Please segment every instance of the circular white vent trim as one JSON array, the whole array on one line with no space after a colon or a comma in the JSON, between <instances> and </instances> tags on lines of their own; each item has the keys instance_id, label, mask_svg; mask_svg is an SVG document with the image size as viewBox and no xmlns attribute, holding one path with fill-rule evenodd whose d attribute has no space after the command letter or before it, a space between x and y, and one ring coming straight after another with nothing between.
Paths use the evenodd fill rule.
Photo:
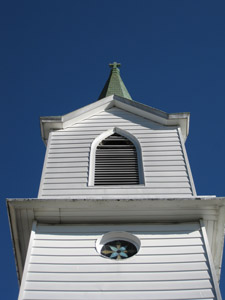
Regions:
<instances>
[{"instance_id":1,"label":"circular white vent trim","mask_svg":"<svg viewBox=\"0 0 225 300\"><path fill-rule=\"evenodd\" d=\"M136 247L137 251L136 255L140 249L141 245L141 243L139 239L134 235L130 233L121 231L115 231L113 232L109 232L97 239L96 244L96 249L97 251L102 257L107 258L107 257L102 255L101 252L102 248L106 243L111 242L117 240L123 240L132 243Z\"/></svg>"}]
</instances>

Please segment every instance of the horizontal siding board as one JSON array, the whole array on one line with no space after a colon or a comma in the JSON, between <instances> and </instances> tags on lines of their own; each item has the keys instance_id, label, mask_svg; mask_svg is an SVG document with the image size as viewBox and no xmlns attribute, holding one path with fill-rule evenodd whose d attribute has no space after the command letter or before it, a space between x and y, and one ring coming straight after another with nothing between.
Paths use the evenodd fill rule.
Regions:
<instances>
[{"instance_id":1,"label":"horizontal siding board","mask_svg":"<svg viewBox=\"0 0 225 300\"><path fill-rule=\"evenodd\" d=\"M88 159L89 161L89 151L77 153L64 153L63 151L59 153L50 152L48 153L49 157L48 155L48 160L51 160L53 158L72 158L84 160L82 159Z\"/></svg>"},{"instance_id":2,"label":"horizontal siding board","mask_svg":"<svg viewBox=\"0 0 225 300\"><path fill-rule=\"evenodd\" d=\"M25 289L28 290L65 291L63 290L76 292L83 291L115 291L113 292L126 290L133 291L162 291L166 290L168 291L172 290L201 289L209 289L212 287L209 280L203 279L203 280L171 281L173 280L161 282L152 281L146 282L99 282L97 281L93 283L91 282L43 282L39 282L27 281Z\"/></svg>"},{"instance_id":3,"label":"horizontal siding board","mask_svg":"<svg viewBox=\"0 0 225 300\"><path fill-rule=\"evenodd\" d=\"M49 172L51 173L46 173L45 175L45 179L58 178L56 179L61 178L87 178L87 172L83 172L71 173L60 173L62 172L57 173L53 173Z\"/></svg>"},{"instance_id":4,"label":"horizontal siding board","mask_svg":"<svg viewBox=\"0 0 225 300\"><path fill-rule=\"evenodd\" d=\"M87 281L90 282L103 281L101 282L108 281L117 282L129 281L133 282L134 281L138 282L139 281L153 281L163 280L161 281L168 280L191 280L206 279L210 279L208 271L179 272L167 272L137 273L136 272L130 273L117 273L119 272L111 273L68 273L63 274L54 272L50 273L49 272L43 273L39 273L29 272L27 279L29 281L54 281L58 282L70 281L83 282Z\"/></svg>"},{"instance_id":5,"label":"horizontal siding board","mask_svg":"<svg viewBox=\"0 0 225 300\"><path fill-rule=\"evenodd\" d=\"M156 135L152 135L151 137L151 133L146 130L147 131L139 130L129 130L129 132L135 136L139 141L142 145L143 144L147 142L152 143L167 143L174 142L180 144L178 141L178 137L174 135L173 136L169 136L165 134L164 136ZM94 132L92 128L91 128L87 130L93 133L91 135L87 135L87 131L85 131L79 130L80 134L83 138L82 140L83 142L86 141L85 138L91 142L92 141L99 135L106 130L101 130L99 129L98 131Z\"/></svg>"},{"instance_id":6,"label":"horizontal siding board","mask_svg":"<svg viewBox=\"0 0 225 300\"><path fill-rule=\"evenodd\" d=\"M180 166L174 165L176 166L144 166L144 170L147 172L148 171L159 171L157 172L161 171L165 172L166 171L185 171L186 173L186 167L184 166Z\"/></svg>"},{"instance_id":7,"label":"horizontal siding board","mask_svg":"<svg viewBox=\"0 0 225 300\"><path fill-rule=\"evenodd\" d=\"M166 176L170 177L174 177L179 176L183 177L187 176L187 172L185 171L157 171L159 172L155 171L154 172L148 171L146 175L146 177L155 177L159 176L166 177Z\"/></svg>"},{"instance_id":8,"label":"horizontal siding board","mask_svg":"<svg viewBox=\"0 0 225 300\"><path fill-rule=\"evenodd\" d=\"M86 183L87 181L87 174L82 177L74 177L76 178L72 177L68 178L69 177L65 178L46 178L45 180L45 184L52 184L56 186L60 185L61 184L67 185L71 184L80 183Z\"/></svg>"},{"instance_id":9,"label":"horizontal siding board","mask_svg":"<svg viewBox=\"0 0 225 300\"><path fill-rule=\"evenodd\" d=\"M49 154L56 153L54 154L59 153L76 153L76 154L78 157L80 153L81 157L83 155L89 155L90 149L87 147L79 148L75 147L71 148L54 148L50 147L49 150Z\"/></svg>"},{"instance_id":10,"label":"horizontal siding board","mask_svg":"<svg viewBox=\"0 0 225 300\"><path fill-rule=\"evenodd\" d=\"M165 157L170 156L179 156L183 155L183 152L181 151L159 151L155 152L155 151L150 152L146 151L143 149L142 150L142 154L144 159L148 157L157 157L155 156L159 157L161 156Z\"/></svg>"},{"instance_id":11,"label":"horizontal siding board","mask_svg":"<svg viewBox=\"0 0 225 300\"><path fill-rule=\"evenodd\" d=\"M107 264L97 265L82 265L74 264L76 265L66 264L61 264L57 263L55 264L51 264L47 263L30 263L29 270L31 272L46 272L50 272L67 273L75 273L73 272L82 273L102 273L108 272L106 273L118 272L118 265L112 264ZM135 272L171 272L179 270L180 271L186 271L190 272L195 271L207 271L208 267L207 262L186 262L184 263L169 263L165 264L161 263L155 264L148 263L142 264L120 264L120 272L129 272L135 269Z\"/></svg>"},{"instance_id":12,"label":"horizontal siding board","mask_svg":"<svg viewBox=\"0 0 225 300\"><path fill-rule=\"evenodd\" d=\"M50 148L51 151L54 151L54 149L77 149L77 150L90 148L90 142L86 144L71 143L67 143L57 144L51 143ZM181 150L181 146L154 146L154 144L143 143L141 146L143 151L179 151Z\"/></svg>"},{"instance_id":13,"label":"horizontal siding board","mask_svg":"<svg viewBox=\"0 0 225 300\"><path fill-rule=\"evenodd\" d=\"M96 136L100 134L105 130L114 128L114 127L118 125L114 123L111 123L111 126L107 126L110 127L106 129L102 127L96 128L95 126L91 126L87 128L75 127L69 127L60 132L61 135L61 133L66 134L76 134L77 136L78 132L80 136L81 136L85 135L90 136L91 134L92 138L94 134ZM138 126L130 128L129 132L130 131L133 134L139 136L137 135L147 136L152 133L154 134L154 130L153 132L152 128L142 128ZM165 134L163 137L162 132L159 128L156 132L161 135L159 136L154 135L156 136L154 137L161 138L174 138L175 134L170 135L166 132L163 134Z\"/></svg>"},{"instance_id":14,"label":"horizontal siding board","mask_svg":"<svg viewBox=\"0 0 225 300\"><path fill-rule=\"evenodd\" d=\"M38 247L34 247L32 253L32 255L39 255L66 256L64 255L73 256L99 256L98 252L93 248L69 248L63 247L65 248ZM176 247L167 247L169 248L161 247L144 247L139 250L138 255L152 255L179 254L200 254L204 253L204 250L202 246L192 246L186 247L178 246Z\"/></svg>"},{"instance_id":15,"label":"horizontal siding board","mask_svg":"<svg viewBox=\"0 0 225 300\"><path fill-rule=\"evenodd\" d=\"M82 122L73 126L74 129L89 129L90 127L94 127L95 129L96 130L101 129L99 130L104 130L104 131L115 127L115 125L119 127L122 127L126 130L134 129L134 130L138 128L139 130L143 130L150 129L151 127L150 121L145 124L135 124L131 122L130 123L118 122L115 124L113 121L102 124L97 124L93 125ZM168 133L169 136L174 136L174 134L172 133L170 134Z\"/></svg>"},{"instance_id":16,"label":"horizontal siding board","mask_svg":"<svg viewBox=\"0 0 225 300\"><path fill-rule=\"evenodd\" d=\"M176 162L174 161L179 161L183 162L184 160L183 155L176 155L178 156L168 155L160 156L156 155L152 155L148 156L146 153L143 157L143 161L144 163L147 162L160 161L158 162L162 161L163 163L163 161L167 162L168 160L168 162L172 161Z\"/></svg>"},{"instance_id":17,"label":"horizontal siding board","mask_svg":"<svg viewBox=\"0 0 225 300\"><path fill-rule=\"evenodd\" d=\"M76 180L72 179L69 183L68 180L65 180L61 182L56 182L52 180L48 181L46 179L46 184L50 184L48 186L49 189L53 189L57 190L61 188L66 189L71 189L75 188L75 186L74 184L79 182L80 183L85 183L86 181L86 177L84 178L79 178ZM149 184L149 188L165 188L163 189L170 188L190 188L190 184L186 182L180 183L163 183L159 182L161 183L153 183Z\"/></svg>"},{"instance_id":18,"label":"horizontal siding board","mask_svg":"<svg viewBox=\"0 0 225 300\"><path fill-rule=\"evenodd\" d=\"M187 176L171 177L167 176L167 177L160 176L160 177L147 176L149 177L146 177L146 183L151 183L155 182L160 183L165 183L169 182L171 183L175 183L175 184L179 182L188 183L189 185L189 182L187 180Z\"/></svg>"},{"instance_id":19,"label":"horizontal siding board","mask_svg":"<svg viewBox=\"0 0 225 300\"><path fill-rule=\"evenodd\" d=\"M157 147L180 146L180 142L176 139L174 137L174 141L168 140L168 141L161 138L153 138L147 137L149 138L141 139L138 141L144 146ZM85 147L90 145L94 139L95 136L93 134L93 137L88 139L88 141L84 139L80 140L75 139L72 137L69 139L65 139L65 138L54 140L56 139L52 139L52 141L51 145L59 145L63 144L74 145L85 145Z\"/></svg>"},{"instance_id":20,"label":"horizontal siding board","mask_svg":"<svg viewBox=\"0 0 225 300\"><path fill-rule=\"evenodd\" d=\"M88 163L89 159L88 160L88 156L84 157L55 157L49 156L48 164L49 162L49 164L54 163L59 163L57 162L63 163L61 162L69 163L67 162L72 163L70 162L74 163L77 162L82 163L80 162L84 163Z\"/></svg>"},{"instance_id":21,"label":"horizontal siding board","mask_svg":"<svg viewBox=\"0 0 225 300\"><path fill-rule=\"evenodd\" d=\"M179 238L175 239L142 239L142 247L156 247L161 246L159 247L176 246L182 246L187 245L185 246L194 245L202 245L202 241L201 238ZM53 240L35 240L34 243L34 247L53 247L51 248L58 247L89 247L95 247L95 239L88 239L88 237L87 236L87 240L82 239L82 240L77 239L76 241L72 240L67 240L62 243L61 241Z\"/></svg>"},{"instance_id":22,"label":"horizontal siding board","mask_svg":"<svg viewBox=\"0 0 225 300\"><path fill-rule=\"evenodd\" d=\"M148 300L152 299L157 300L173 300L180 299L178 300L186 299L190 300L202 299L206 300L210 298L215 298L211 290L211 289L204 290L200 289L194 290L182 290L182 296L180 291L164 291L166 292L158 291L143 291L133 292L126 291L121 294L121 292L88 292L69 292L61 291L63 292L37 291L25 291L24 296L24 300L32 299L41 300L47 300L45 299L54 300L72 300L76 299L89 300L105 300L106 298L109 300L121 299L126 300Z\"/></svg>"},{"instance_id":23,"label":"horizontal siding board","mask_svg":"<svg viewBox=\"0 0 225 300\"><path fill-rule=\"evenodd\" d=\"M118 270L120 269L120 265L129 263L128 261L133 264L143 264L148 263L152 264L161 263L173 263L202 262L206 261L205 254L187 254L185 255L159 255L161 256L153 255L148 257L144 256L134 256L125 261L118 262ZM115 260L107 259L102 257L76 256L68 256L64 257L60 256L46 256L32 255L30 261L32 263L41 263L58 264L56 263L65 264L92 264L97 266L101 264L115 264Z\"/></svg>"},{"instance_id":24,"label":"horizontal siding board","mask_svg":"<svg viewBox=\"0 0 225 300\"><path fill-rule=\"evenodd\" d=\"M49 187L43 189L44 193L42 194L58 196L67 195L75 196L87 194L85 195L90 195L94 194L92 189L85 190L87 189L72 189L68 190L58 189L50 189ZM190 189L188 188L175 188L165 189L165 192L164 190L155 188L156 189L146 190L144 191L140 189L136 189L135 192L136 196L137 195L141 193L144 197L146 191L146 195L156 195L160 194L169 195L169 194L176 195L177 193L184 194L190 194ZM101 190L103 189L98 189L94 190L95 196L100 195L112 195L113 191L113 190L108 188L108 189ZM119 195L133 195L132 191L129 193L125 190L121 190ZM126 186L129 187L129 186L130 185Z\"/></svg>"},{"instance_id":25,"label":"horizontal siding board","mask_svg":"<svg viewBox=\"0 0 225 300\"><path fill-rule=\"evenodd\" d=\"M72 167L59 167L55 166L57 167L47 167L46 169L46 173L58 173L56 172L69 173L84 172L86 171L87 173L88 168L86 166L82 167L76 167L78 168Z\"/></svg>"},{"instance_id":26,"label":"horizontal siding board","mask_svg":"<svg viewBox=\"0 0 225 300\"><path fill-rule=\"evenodd\" d=\"M105 118L99 117L99 116L96 118L91 117L85 120L85 124L89 125L93 125L106 124L113 122L118 122L126 124L133 124L135 123L139 125L145 125L149 126L150 121L144 118L136 116L138 115L129 114L129 119L128 117L127 119L128 115L127 113L119 116L107 115L106 114Z\"/></svg>"},{"instance_id":27,"label":"horizontal siding board","mask_svg":"<svg viewBox=\"0 0 225 300\"><path fill-rule=\"evenodd\" d=\"M52 168L62 168L66 167L70 168L75 167L75 168L86 167L86 168L88 167L88 163L86 162L77 162L79 161L75 162L48 162L48 163L46 167L47 169Z\"/></svg>"},{"instance_id":28,"label":"horizontal siding board","mask_svg":"<svg viewBox=\"0 0 225 300\"><path fill-rule=\"evenodd\" d=\"M91 141L88 141L90 142L80 144L78 143L65 143L59 144L51 143L50 149L53 151L55 151L52 149L63 149L67 148L70 149L68 148L74 149L74 148L79 150L80 149L86 149L90 148L91 144Z\"/></svg>"},{"instance_id":29,"label":"horizontal siding board","mask_svg":"<svg viewBox=\"0 0 225 300\"><path fill-rule=\"evenodd\" d=\"M175 160L176 161L171 160L167 161L153 160L155 161L144 160L144 166L147 167L162 166L162 167L167 166L185 166L185 162L182 160L177 161Z\"/></svg>"},{"instance_id":30,"label":"horizontal siding board","mask_svg":"<svg viewBox=\"0 0 225 300\"><path fill-rule=\"evenodd\" d=\"M51 145L75 145L75 146L77 145L81 147L89 147L92 142L95 139L91 138L93 139L85 140L68 139L64 140L66 139L56 139L58 140L52 139L51 141Z\"/></svg>"},{"instance_id":31,"label":"horizontal siding board","mask_svg":"<svg viewBox=\"0 0 225 300\"><path fill-rule=\"evenodd\" d=\"M141 144L143 151L179 151L181 150L181 146L180 145L176 146L167 146L169 145L161 146L157 146L153 144L149 143L143 143Z\"/></svg>"}]
</instances>

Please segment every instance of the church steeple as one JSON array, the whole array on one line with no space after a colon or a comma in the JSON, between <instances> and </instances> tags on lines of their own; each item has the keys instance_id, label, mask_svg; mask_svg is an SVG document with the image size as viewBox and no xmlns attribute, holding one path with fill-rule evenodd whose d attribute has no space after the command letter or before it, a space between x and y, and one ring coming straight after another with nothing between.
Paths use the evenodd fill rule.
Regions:
<instances>
[{"instance_id":1,"label":"church steeple","mask_svg":"<svg viewBox=\"0 0 225 300\"><path fill-rule=\"evenodd\" d=\"M132 100L132 99L129 93L120 76L120 72L119 68L121 64L116 62L109 64L109 66L111 69L111 71L108 79L98 99L99 100L103 98L111 95L115 95Z\"/></svg>"}]
</instances>

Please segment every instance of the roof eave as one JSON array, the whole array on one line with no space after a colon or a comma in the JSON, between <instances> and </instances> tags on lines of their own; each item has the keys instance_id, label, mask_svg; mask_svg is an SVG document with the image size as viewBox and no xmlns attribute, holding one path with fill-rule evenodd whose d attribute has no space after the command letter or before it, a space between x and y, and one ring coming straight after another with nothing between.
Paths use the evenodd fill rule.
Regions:
<instances>
[{"instance_id":1,"label":"roof eave","mask_svg":"<svg viewBox=\"0 0 225 300\"><path fill-rule=\"evenodd\" d=\"M129 99L124 98L114 95L112 95L97 101L65 115L56 117L40 117L41 132L42 138L45 144L47 143L49 132L55 130L64 129L70 126L75 123L83 120L91 116L100 112L108 109L114 106L128 111L150 120L159 124L167 126L176 126L180 127L185 142L188 135L189 127L190 113L175 113L169 114L160 110Z\"/></svg>"}]
</instances>

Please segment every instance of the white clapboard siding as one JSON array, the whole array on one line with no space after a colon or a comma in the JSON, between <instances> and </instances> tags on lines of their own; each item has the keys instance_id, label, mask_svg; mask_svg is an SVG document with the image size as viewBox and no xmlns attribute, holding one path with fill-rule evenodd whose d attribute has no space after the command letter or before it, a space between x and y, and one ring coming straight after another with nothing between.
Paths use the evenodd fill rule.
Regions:
<instances>
[{"instance_id":1,"label":"white clapboard siding","mask_svg":"<svg viewBox=\"0 0 225 300\"><path fill-rule=\"evenodd\" d=\"M186 195L190 194L190 188L163 188L165 189L158 188L152 189L151 189L150 193L149 191L143 188L134 189L134 186L130 186L128 185L126 186L130 188L127 190L125 190L120 188L122 186L117 186L119 187L119 196L126 195L127 197L128 191L130 189L130 194L133 195L155 195L155 196L161 194L168 195L173 195L177 193ZM113 195L114 192L115 194L115 189L108 188L103 190L99 189L79 189L71 188L67 194L68 196L72 196L87 195L91 197L94 193L95 196L99 195ZM64 189L51 189L51 186L49 186L43 191L49 195L56 196L61 196L65 195L65 193ZM133 189L134 193L131 193Z\"/></svg>"},{"instance_id":2,"label":"white clapboard siding","mask_svg":"<svg viewBox=\"0 0 225 300\"><path fill-rule=\"evenodd\" d=\"M105 265L98 265L96 268L96 265L80 265L76 264L74 265L68 264L70 265L64 264L51 264L45 263L47 264L29 264L29 272L35 273L43 272L44 274L49 272L58 273L83 273L87 274L92 273L96 274L96 269L100 273L118 273L118 266L113 264ZM135 264L135 273L149 272L150 269L152 273L153 272L158 272L162 273L169 272L173 272L179 270L183 272L189 272L193 273L197 271L202 271L204 270L208 272L208 264L205 262L190 262L186 263L166 264ZM126 273L130 271L134 266L133 264L120 264L120 272ZM63 275L62 278L63 281Z\"/></svg>"},{"instance_id":3,"label":"white clapboard siding","mask_svg":"<svg viewBox=\"0 0 225 300\"><path fill-rule=\"evenodd\" d=\"M91 282L88 283L84 282L46 282L28 281L26 285L26 290L48 290L60 291L64 290L69 291L100 291L98 290L105 291L113 290L122 291L127 290L132 291L136 291L138 290L143 291L147 291L152 290L150 291L161 290L168 290L166 291L177 289L175 290L194 289L209 289L212 287L210 281L211 280L191 280L185 281L179 280L179 286L176 281L163 281L162 285L162 281L146 282L147 281L139 282L122 282L100 282L98 281L93 283Z\"/></svg>"},{"instance_id":4,"label":"white clapboard siding","mask_svg":"<svg viewBox=\"0 0 225 300\"><path fill-rule=\"evenodd\" d=\"M77 123L65 129L52 132L48 142L48 146L45 164L44 165L39 193L39 197L43 197L47 198L86 195L92 198L93 194L93 189L88 185L90 164L89 160L92 142L101 134L110 129L117 127L128 132L136 138L140 144L143 163L144 179L144 184L140 185L133 185L136 189L135 194L133 189L127 188L124 192L127 196L131 195L135 197L145 194L145 195L163 197L166 195L169 197L183 197L192 196L194 192L190 179L189 169L185 157L183 146L180 139L178 129L174 127L161 126L141 117L117 108L111 108ZM106 194L110 195L113 191L110 186L99 186L94 191L94 195L102 196Z\"/></svg>"},{"instance_id":5,"label":"white clapboard siding","mask_svg":"<svg viewBox=\"0 0 225 300\"><path fill-rule=\"evenodd\" d=\"M138 276L134 273L96 273L65 273L62 279L62 274L53 272L51 273L42 273L30 272L29 277L29 281L44 281L49 282L47 281L64 282L69 281L78 282L83 282L87 281L94 282L99 281L103 282L111 280L111 282L126 281L138 282L141 281L152 281L152 282L156 281L177 280L195 280L210 279L209 273L206 271L186 272L177 272L158 272L146 273L148 272L138 274Z\"/></svg>"},{"instance_id":6,"label":"white clapboard siding","mask_svg":"<svg viewBox=\"0 0 225 300\"><path fill-rule=\"evenodd\" d=\"M111 293L105 292L86 292L88 291L77 292L76 299L89 300L106 300L104 299L113 300L117 299L130 300L152 300L150 299L159 300L178 300L185 299L192 300L190 299L197 300L203 299L206 300L215 300L212 293L211 289L205 289L204 291L201 289L196 289L190 291L186 290L182 290L183 298L180 297L180 291L168 291L164 292L154 291L148 292L144 291L128 292L130 291L123 292L123 297L119 299L120 292L116 292L112 295ZM43 292L26 291L24 295L24 300L28 300L32 299L39 300L44 300L48 299L55 300L74 300L74 292L66 292L62 291L62 292L56 291L58 292L42 291Z\"/></svg>"},{"instance_id":7,"label":"white clapboard siding","mask_svg":"<svg viewBox=\"0 0 225 300\"><path fill-rule=\"evenodd\" d=\"M66 247L71 248L78 246L76 247L82 247L82 245L92 248L95 247L95 239L88 239L88 236L85 240L83 239L79 240L79 239L75 240L63 241L63 245L61 241L53 240L39 240L35 241L34 246L35 247L47 247L58 248L62 247L62 248ZM190 238L188 239L154 239L149 240L147 239L143 239L142 242L142 247L149 247L150 245L153 247L157 247L161 246L162 247L175 246L202 245L202 242L200 238ZM105 261L104 259L103 264Z\"/></svg>"},{"instance_id":8,"label":"white clapboard siding","mask_svg":"<svg viewBox=\"0 0 225 300\"><path fill-rule=\"evenodd\" d=\"M96 250L92 248L90 249L81 249L74 247L67 248L65 247L54 248L46 247L35 247L32 252L33 255L54 255L58 256L62 255L62 249L60 248L64 248L63 255L74 256L86 255L87 256L98 256L98 254ZM182 250L182 253L187 254L200 253L200 254L204 253L204 250L202 246L188 246L190 247L182 246L178 246L176 247L171 247L167 249L163 247L142 247L139 252L140 255L142 255L171 254L179 254Z\"/></svg>"},{"instance_id":9,"label":"white clapboard siding","mask_svg":"<svg viewBox=\"0 0 225 300\"><path fill-rule=\"evenodd\" d=\"M79 300L83 299L140 300L168 300L177 299L181 300L212 299L216 300L214 287L203 237L198 223L180 223L176 224L153 224L81 225L37 225L30 247L31 247L30 255L27 259L27 272L24 277L23 287L21 291L19 300L35 300L39 299L46 300L54 299L63 300L68 299ZM96 251L96 241L105 233L110 231L126 231L136 236L140 241L140 249L136 255L127 259L118 261L103 257Z\"/></svg>"},{"instance_id":10,"label":"white clapboard siding","mask_svg":"<svg viewBox=\"0 0 225 300\"><path fill-rule=\"evenodd\" d=\"M204 254L198 254L190 255L192 254L187 254L185 255L167 255L159 256L153 255L150 260L149 257L143 256L136 257L134 258L130 258L130 262L134 265L138 264L142 264L151 262L151 264L160 263L183 263L194 262L205 261L205 259ZM84 259L84 256L78 256L74 257L68 256L64 257L58 256L53 256L49 254L48 256L43 256L33 255L31 259L31 263L35 263L64 264L81 264ZM112 260L104 259L104 260L100 257L93 257L85 256L85 264L104 265L108 265L116 263ZM121 261L120 265L124 264Z\"/></svg>"}]
</instances>

